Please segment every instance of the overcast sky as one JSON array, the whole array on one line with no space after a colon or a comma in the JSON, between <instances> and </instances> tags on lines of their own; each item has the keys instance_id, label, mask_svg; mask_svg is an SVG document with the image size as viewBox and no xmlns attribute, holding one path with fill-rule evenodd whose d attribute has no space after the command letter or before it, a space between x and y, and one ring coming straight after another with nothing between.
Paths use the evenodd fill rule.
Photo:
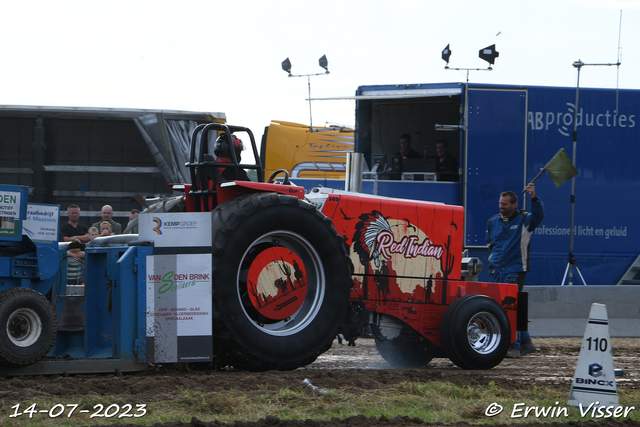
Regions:
<instances>
[{"instance_id":1,"label":"overcast sky","mask_svg":"<svg viewBox=\"0 0 640 427\"><path fill-rule=\"evenodd\" d=\"M0 7L0 105L34 105L166 109L226 113L228 123L251 127L258 139L271 119L309 124L307 78L288 78L280 63L289 56L294 74L322 72L317 59L326 54L331 74L311 78L311 97L352 96L359 85L456 82L466 81L465 72L445 70L440 54L447 43L451 45L450 67L487 68L487 63L478 58L478 50L495 43L500 55L491 71L471 71L470 81L486 83L576 86L577 71L571 64L579 59L587 63L616 63L619 54L618 43L622 10L619 87L640 89L640 0L541 0L535 1L419 0L329 0L135 1L14 1L2 0ZM354 101L313 101L313 125L332 123L354 125ZM618 73L617 67L583 67L580 87L617 87Z\"/></svg>"}]
</instances>

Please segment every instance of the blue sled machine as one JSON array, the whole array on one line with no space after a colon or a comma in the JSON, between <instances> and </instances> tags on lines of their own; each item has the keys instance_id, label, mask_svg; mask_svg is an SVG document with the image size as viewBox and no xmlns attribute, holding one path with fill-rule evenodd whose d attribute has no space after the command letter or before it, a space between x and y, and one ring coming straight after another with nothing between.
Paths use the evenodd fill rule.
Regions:
<instances>
[{"instance_id":1,"label":"blue sled machine","mask_svg":"<svg viewBox=\"0 0 640 427\"><path fill-rule=\"evenodd\" d=\"M144 335L145 320L139 306L140 283L144 284L144 256L151 253L151 247L125 245L113 238L108 245L85 248L84 264L92 277L79 277L72 281L67 276L68 263L73 257L68 255L66 245L58 243L60 220L60 206L28 203L28 187L0 185L0 323L0 369L5 375L90 372L139 370L147 366L144 351L145 343L133 339Z\"/></svg>"}]
</instances>

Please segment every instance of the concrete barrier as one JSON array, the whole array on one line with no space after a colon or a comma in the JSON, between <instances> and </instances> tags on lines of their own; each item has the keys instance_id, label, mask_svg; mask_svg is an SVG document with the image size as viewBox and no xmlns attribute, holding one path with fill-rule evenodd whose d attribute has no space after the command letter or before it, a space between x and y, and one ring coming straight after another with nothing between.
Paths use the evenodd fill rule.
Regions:
<instances>
[{"instance_id":1,"label":"concrete barrier","mask_svg":"<svg viewBox=\"0 0 640 427\"><path fill-rule=\"evenodd\" d=\"M615 286L592 286L574 285L572 286L525 286L523 290L529 293L529 330L532 336L545 337L583 337L592 303L606 304L609 318L610 337L640 337L640 286L629 285Z\"/></svg>"}]
</instances>

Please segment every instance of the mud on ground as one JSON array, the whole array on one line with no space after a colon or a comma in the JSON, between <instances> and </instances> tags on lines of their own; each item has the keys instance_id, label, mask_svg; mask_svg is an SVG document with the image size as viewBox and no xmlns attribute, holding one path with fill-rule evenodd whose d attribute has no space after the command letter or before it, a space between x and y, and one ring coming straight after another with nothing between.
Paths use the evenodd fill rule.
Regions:
<instances>
[{"instance_id":1,"label":"mud on ground","mask_svg":"<svg viewBox=\"0 0 640 427\"><path fill-rule=\"evenodd\" d=\"M287 388L296 390L308 387L303 381L307 379L317 387L356 393L360 390L376 391L396 388L400 383L408 381L448 381L458 385L486 385L492 382L507 390L537 385L569 391L581 344L581 338L548 338L535 340L539 352L516 359L506 359L496 368L485 371L468 371L457 368L447 359L434 359L427 367L418 369L392 369L378 354L372 339L359 339L355 347L340 345L335 341L331 349L310 366L287 372L270 371L259 373L233 371L195 371L186 366L167 366L153 367L144 372L119 375L113 374L37 377L0 378L0 400L5 408L17 403L39 398L50 399L95 396L125 398L129 401L146 403L171 399L180 387L194 391L205 392L232 390L249 393L258 390ZM615 369L624 369L624 376L617 380L618 389L640 389L640 369L638 365L640 338L612 338L612 345ZM256 426L268 425L272 427L289 426L341 426L414 425L417 420L399 417L390 420L353 417L347 420L307 421L286 421L269 417L256 423L235 423L239 426ZM212 426L221 424L210 422L205 423L195 419L190 423L174 422L155 426L161 427L178 426ZM640 423L631 421L619 422L611 421L617 427L640 427ZM608 423L598 422L598 427L604 427ZM593 421L578 424L587 426Z\"/></svg>"}]
</instances>

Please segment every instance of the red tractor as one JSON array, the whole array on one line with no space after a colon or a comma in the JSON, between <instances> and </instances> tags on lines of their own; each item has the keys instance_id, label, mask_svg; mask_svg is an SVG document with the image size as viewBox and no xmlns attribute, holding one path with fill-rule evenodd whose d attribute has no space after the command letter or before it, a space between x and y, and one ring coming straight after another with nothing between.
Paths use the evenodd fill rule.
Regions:
<instances>
[{"instance_id":1,"label":"red tractor","mask_svg":"<svg viewBox=\"0 0 640 427\"><path fill-rule=\"evenodd\" d=\"M276 171L265 183L238 180L242 168L263 181L260 164L242 164L234 134L246 134L250 139L255 159L259 159L252 132L244 127L209 124L200 126L193 132L190 161L191 184L184 187L187 212L212 212L212 238L213 350L219 362L247 369L291 369L311 363L332 345L334 337L340 332L349 340L369 334L373 335L380 354L390 363L397 366L423 366L435 357L446 357L464 369L490 369L501 362L518 331L526 328L526 294L518 293L516 284L483 283L463 280L463 208L436 203L397 199L319 188L308 192L289 181L287 171ZM228 162L215 157L209 145L219 134L233 143ZM232 172L232 181L221 176L227 168ZM273 182L277 174L284 174L284 180Z\"/></svg>"},{"instance_id":2,"label":"red tractor","mask_svg":"<svg viewBox=\"0 0 640 427\"><path fill-rule=\"evenodd\" d=\"M252 370L293 369L310 363L330 347L339 332L352 342L359 336L372 335L382 356L395 366L422 366L435 357L447 357L464 369L488 369L500 363L519 330L526 328L526 293L518 293L516 284L498 284L464 280L461 272L474 263L462 256L463 211L461 207L322 189L306 191L290 182L286 171L277 171L263 184L261 165L241 163L242 143L234 134L247 134L255 159L259 158L252 133L246 128L207 123L193 131L189 163L191 183L172 186L182 194L152 206L137 217L138 233L95 238L84 250L85 285L70 285L67 280L68 248L58 246L59 206L27 204L28 187L0 186L0 194L13 216L0 227L0 319L0 374L29 375L142 370L152 363L206 363ZM278 173L284 173L284 180L272 182ZM38 222L28 215L47 220Z\"/></svg>"}]
</instances>

